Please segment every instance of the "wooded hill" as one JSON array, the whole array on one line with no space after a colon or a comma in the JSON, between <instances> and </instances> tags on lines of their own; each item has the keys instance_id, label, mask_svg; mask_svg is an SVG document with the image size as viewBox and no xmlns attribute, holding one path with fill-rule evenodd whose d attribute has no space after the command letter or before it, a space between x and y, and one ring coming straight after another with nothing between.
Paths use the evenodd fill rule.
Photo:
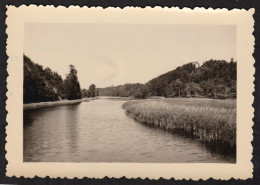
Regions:
<instances>
[{"instance_id":1,"label":"wooded hill","mask_svg":"<svg viewBox=\"0 0 260 185\"><path fill-rule=\"evenodd\" d=\"M24 55L24 103L55 101L65 99L71 100L78 99L82 97L107 96L117 96L126 97L145 98L155 96L173 97L174 96L192 96L227 97L236 94L236 85L237 63L232 60L229 62L222 60L211 60L204 62L203 66L198 66L198 63L189 63L175 69L159 76L151 80L144 84L136 83L133 84L129 83L122 85L103 88L95 88L94 84L91 85L88 90L84 89L81 90L77 75L77 71L73 65L69 66L69 72L64 80L62 78L58 73L53 71L48 67L44 69L41 65L34 63L31 59Z\"/></svg>"},{"instance_id":2,"label":"wooded hill","mask_svg":"<svg viewBox=\"0 0 260 185\"><path fill-rule=\"evenodd\" d=\"M67 99L72 100L81 98L81 91L77 76L77 71L73 65L69 65L70 72L66 75L66 79L63 80L61 76L56 72L53 71L48 67L44 69L41 65L34 63L31 59L24 55L24 84L23 89L24 103L31 103L40 102L55 101L63 99Z\"/></svg>"},{"instance_id":3,"label":"wooded hill","mask_svg":"<svg viewBox=\"0 0 260 185\"><path fill-rule=\"evenodd\" d=\"M226 97L232 94L235 95L236 93L236 87L237 63L231 59L231 61L227 62L223 60L211 60L204 62L202 66L199 66L198 63L189 63L175 69L159 76L151 80L144 84L128 84L103 88L99 88L99 96L120 96L125 97L132 96L138 98L144 98L152 96L162 96L166 97L181 96L194 96L199 95L201 96Z\"/></svg>"}]
</instances>

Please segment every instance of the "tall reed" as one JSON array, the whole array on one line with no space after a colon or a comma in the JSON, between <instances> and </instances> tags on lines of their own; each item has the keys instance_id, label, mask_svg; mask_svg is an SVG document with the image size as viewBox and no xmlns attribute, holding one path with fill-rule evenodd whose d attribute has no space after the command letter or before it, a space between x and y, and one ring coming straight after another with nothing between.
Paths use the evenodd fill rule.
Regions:
<instances>
[{"instance_id":1,"label":"tall reed","mask_svg":"<svg viewBox=\"0 0 260 185\"><path fill-rule=\"evenodd\" d=\"M173 99L141 100L126 102L123 106L128 116L139 122L169 130L182 130L190 134L194 137L200 140L210 142L227 143L228 145L233 146L236 144L236 100L221 100L201 99L175 98Z\"/></svg>"}]
</instances>

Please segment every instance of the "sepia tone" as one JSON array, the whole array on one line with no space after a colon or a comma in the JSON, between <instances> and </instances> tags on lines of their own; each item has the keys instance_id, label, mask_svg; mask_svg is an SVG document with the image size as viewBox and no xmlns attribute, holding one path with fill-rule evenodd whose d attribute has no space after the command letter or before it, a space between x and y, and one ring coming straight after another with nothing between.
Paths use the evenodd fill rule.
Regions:
<instances>
[{"instance_id":1,"label":"sepia tone","mask_svg":"<svg viewBox=\"0 0 260 185\"><path fill-rule=\"evenodd\" d=\"M236 171L247 164L250 169L250 163L242 162L242 156L248 157L249 150L243 150L251 146L240 145L249 141L251 136L241 142L241 111L242 95L248 96L241 84L241 78L246 78L245 74L239 66L243 66L240 46L241 40L239 23L228 25L205 25L205 19L203 24L191 25L182 25L177 22L164 25L154 23L150 25L127 24L59 23L25 23L23 35L23 49L20 55L23 71L22 85L23 93L19 95L23 103L23 109L22 138L23 144L19 148L22 155L18 158L23 167L29 169L31 165L44 166L57 166L78 165L92 168L100 166L104 169L113 168L112 173L104 172L118 178L120 169L128 169L125 175L136 176L131 171L138 166L142 166L145 171L146 177L170 177L167 168L178 169L174 177L188 177L180 171L190 164L197 169L208 169L212 177L225 178L238 176L243 179L242 171L236 174L213 173L217 166ZM203 174L199 177L197 173L190 168L189 178L206 178ZM84 36L85 30L92 30L96 37L89 31L91 39L74 33L81 32ZM112 42L106 35L105 29L115 34ZM48 32L59 35L56 42L48 36ZM165 169L163 172L155 174L163 165ZM75 32L63 32L64 27ZM233 17L242 15L235 11ZM99 37L104 37L100 43L97 42ZM69 178L72 174L62 173ZM153 170L148 170L150 165L154 166ZM103 174L96 174L95 177L101 177ZM245 118L251 114L243 113ZM88 175L93 177L94 170ZM80 170L76 176L82 176ZM199 15L204 13L193 11ZM84 58L88 55L88 50L91 57ZM190 37L185 36L185 29L187 33ZM162 9L156 9L159 14ZM232 21L232 15L227 21ZM57 63L57 58L63 61ZM180 14L177 9L176 15ZM51 47L48 46L48 39Z\"/></svg>"}]
</instances>

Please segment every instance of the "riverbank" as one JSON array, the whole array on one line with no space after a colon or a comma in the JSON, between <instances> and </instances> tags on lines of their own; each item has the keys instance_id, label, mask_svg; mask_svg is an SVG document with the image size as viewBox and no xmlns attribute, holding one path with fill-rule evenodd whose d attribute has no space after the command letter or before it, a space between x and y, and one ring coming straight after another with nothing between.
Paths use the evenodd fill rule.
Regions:
<instances>
[{"instance_id":1,"label":"riverbank","mask_svg":"<svg viewBox=\"0 0 260 185\"><path fill-rule=\"evenodd\" d=\"M25 104L23 106L24 110L33 109L48 107L52 107L57 106L66 105L77 104L82 102L82 99L79 99L75 100L62 100L60 101L46 102L33 103Z\"/></svg>"},{"instance_id":2,"label":"riverbank","mask_svg":"<svg viewBox=\"0 0 260 185\"><path fill-rule=\"evenodd\" d=\"M236 144L236 100L223 100L201 99L174 98L168 99L146 100L132 101L124 103L123 108L125 109L126 115L132 118L138 122L175 132L181 132L192 137L205 142L221 144L230 146L231 148L235 148Z\"/></svg>"}]
</instances>

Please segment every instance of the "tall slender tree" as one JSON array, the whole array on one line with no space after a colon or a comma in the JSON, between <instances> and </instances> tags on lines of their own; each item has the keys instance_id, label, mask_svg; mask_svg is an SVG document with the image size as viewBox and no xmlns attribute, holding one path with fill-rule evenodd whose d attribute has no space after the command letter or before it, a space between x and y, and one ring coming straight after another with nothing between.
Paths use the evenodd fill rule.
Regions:
<instances>
[{"instance_id":1,"label":"tall slender tree","mask_svg":"<svg viewBox=\"0 0 260 185\"><path fill-rule=\"evenodd\" d=\"M81 90L77 75L77 71L73 65L71 65L69 66L70 70L70 72L67 76L66 74L66 79L64 81L64 90L65 98L70 99L68 100L80 99L81 97Z\"/></svg>"}]
</instances>

